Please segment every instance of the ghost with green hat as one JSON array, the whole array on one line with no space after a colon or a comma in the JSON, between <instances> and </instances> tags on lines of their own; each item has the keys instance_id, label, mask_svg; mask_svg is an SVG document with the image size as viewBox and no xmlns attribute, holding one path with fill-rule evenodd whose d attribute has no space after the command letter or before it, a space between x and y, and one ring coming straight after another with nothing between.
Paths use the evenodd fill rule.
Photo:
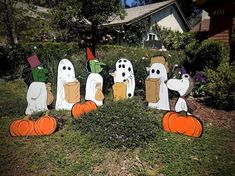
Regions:
<instances>
[{"instance_id":1,"label":"ghost with green hat","mask_svg":"<svg viewBox=\"0 0 235 176\"><path fill-rule=\"evenodd\" d=\"M103 87L103 78L99 73L103 70L102 66L106 65L105 64L97 60L92 53L89 47L86 50L86 56L87 60L89 63L91 73L88 76L86 83L86 87L85 100L90 100L96 103L97 106L99 106L103 105L104 96L102 91Z\"/></svg>"}]
</instances>

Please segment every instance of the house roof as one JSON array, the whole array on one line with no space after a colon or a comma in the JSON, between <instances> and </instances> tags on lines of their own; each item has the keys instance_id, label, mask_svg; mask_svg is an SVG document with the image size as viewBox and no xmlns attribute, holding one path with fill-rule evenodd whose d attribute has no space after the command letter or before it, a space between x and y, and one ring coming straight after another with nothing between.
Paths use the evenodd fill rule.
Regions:
<instances>
[{"instance_id":1,"label":"house roof","mask_svg":"<svg viewBox=\"0 0 235 176\"><path fill-rule=\"evenodd\" d=\"M140 20L149 16L164 9L169 6L174 4L179 12L179 13L187 27L188 29L189 27L189 26L183 14L175 0L167 0L169 1L165 1L151 4L143 6L141 6L125 9L126 15L124 18L125 19L122 19L118 16L110 17L109 22L110 23L104 24L109 26L118 25L129 25Z\"/></svg>"}]
</instances>

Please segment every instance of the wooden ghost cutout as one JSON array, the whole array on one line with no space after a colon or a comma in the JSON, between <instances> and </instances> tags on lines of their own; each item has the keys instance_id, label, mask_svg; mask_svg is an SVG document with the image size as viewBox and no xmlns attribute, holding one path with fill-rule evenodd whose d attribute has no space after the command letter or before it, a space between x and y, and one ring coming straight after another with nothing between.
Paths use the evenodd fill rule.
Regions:
<instances>
[{"instance_id":1,"label":"wooden ghost cutout","mask_svg":"<svg viewBox=\"0 0 235 176\"><path fill-rule=\"evenodd\" d=\"M71 110L73 104L80 101L80 82L76 79L75 75L74 68L73 64L67 59L62 59L59 63L58 67L57 84L57 94L55 110Z\"/></svg>"},{"instance_id":2,"label":"wooden ghost cutout","mask_svg":"<svg viewBox=\"0 0 235 176\"><path fill-rule=\"evenodd\" d=\"M128 98L130 98L134 96L135 84L135 79L134 74L133 67L131 63L128 59L122 58L116 62L116 70L112 73L109 74L112 75L114 79L113 92L114 100L122 100Z\"/></svg>"},{"instance_id":3,"label":"wooden ghost cutout","mask_svg":"<svg viewBox=\"0 0 235 176\"><path fill-rule=\"evenodd\" d=\"M105 64L97 60L94 56L89 48L86 49L86 54L87 60L89 63L89 65L91 72L88 76L86 84L86 87L85 100L90 100L94 102L97 106L101 106L103 105L104 95L102 91L103 87L103 78L99 73L103 70L102 66L106 65Z\"/></svg>"},{"instance_id":4,"label":"wooden ghost cutout","mask_svg":"<svg viewBox=\"0 0 235 176\"><path fill-rule=\"evenodd\" d=\"M32 76L33 79L29 86L27 93L27 97L26 97L28 105L27 106L25 114L28 115L30 115L36 112L44 111L48 110L47 105L47 90L45 82L47 80L48 76L47 77L48 71L45 67L44 69L39 59L36 55L30 56L32 57L27 58L27 60L29 63Z\"/></svg>"},{"instance_id":5,"label":"wooden ghost cutout","mask_svg":"<svg viewBox=\"0 0 235 176\"><path fill-rule=\"evenodd\" d=\"M148 103L148 107L154 108L162 110L170 110L169 101L168 89L165 82L167 81L168 64L163 56L156 56L151 58L151 65L149 69L148 67L149 75L145 81L146 91L146 99Z\"/></svg>"},{"instance_id":6,"label":"wooden ghost cutout","mask_svg":"<svg viewBox=\"0 0 235 176\"><path fill-rule=\"evenodd\" d=\"M167 87L171 90L177 91L180 95L180 96L177 101L175 105L175 111L177 112L186 111L184 112L189 112L189 105L185 97L186 96L192 91L194 84L194 82L192 78L187 74L183 74L181 78L182 79L175 79L177 78L171 79L170 78L167 82ZM191 108L194 109L194 107Z\"/></svg>"}]
</instances>

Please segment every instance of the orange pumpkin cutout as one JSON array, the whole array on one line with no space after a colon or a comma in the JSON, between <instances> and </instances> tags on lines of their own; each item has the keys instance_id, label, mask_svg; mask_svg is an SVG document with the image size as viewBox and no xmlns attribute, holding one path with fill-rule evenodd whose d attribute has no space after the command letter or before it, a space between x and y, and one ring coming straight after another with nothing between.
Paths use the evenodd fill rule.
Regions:
<instances>
[{"instance_id":1,"label":"orange pumpkin cutout","mask_svg":"<svg viewBox=\"0 0 235 176\"><path fill-rule=\"evenodd\" d=\"M11 136L34 136L45 135L49 135L53 133L56 130L57 126L57 122L55 118L47 115L41 117L37 120L36 121L28 119L22 119L13 121L11 125L10 126L10 132Z\"/></svg>"},{"instance_id":2,"label":"orange pumpkin cutout","mask_svg":"<svg viewBox=\"0 0 235 176\"><path fill-rule=\"evenodd\" d=\"M34 121L32 121L28 119L20 119L22 120L17 120L13 122L10 126L10 134L13 136L28 136L34 133Z\"/></svg>"},{"instance_id":3,"label":"orange pumpkin cutout","mask_svg":"<svg viewBox=\"0 0 235 176\"><path fill-rule=\"evenodd\" d=\"M13 121L13 122L10 126L10 132L11 136L19 136L18 130L18 126L21 120L17 120Z\"/></svg>"},{"instance_id":4,"label":"orange pumpkin cutout","mask_svg":"<svg viewBox=\"0 0 235 176\"><path fill-rule=\"evenodd\" d=\"M174 112L167 112L163 118L163 129L168 132L170 132L182 134L189 136L196 137L200 137L202 133L203 130L201 122L196 118L192 116L182 116L181 114Z\"/></svg>"},{"instance_id":5,"label":"orange pumpkin cutout","mask_svg":"<svg viewBox=\"0 0 235 176\"><path fill-rule=\"evenodd\" d=\"M49 135L53 133L56 129L57 125L57 123L55 119L55 118L48 116L42 116L44 117L40 117L35 123L35 130L38 135Z\"/></svg>"},{"instance_id":6,"label":"orange pumpkin cutout","mask_svg":"<svg viewBox=\"0 0 235 176\"><path fill-rule=\"evenodd\" d=\"M92 101L87 101L84 103L75 103L72 108L71 113L74 118L77 118L84 114L92 111L96 109L97 108L95 103Z\"/></svg>"}]
</instances>

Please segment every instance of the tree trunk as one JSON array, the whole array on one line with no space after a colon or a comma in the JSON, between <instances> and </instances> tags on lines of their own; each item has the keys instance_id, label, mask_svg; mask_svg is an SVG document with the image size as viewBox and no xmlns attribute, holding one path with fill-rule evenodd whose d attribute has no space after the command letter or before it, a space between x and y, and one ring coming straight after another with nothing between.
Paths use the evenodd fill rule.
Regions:
<instances>
[{"instance_id":1,"label":"tree trunk","mask_svg":"<svg viewBox=\"0 0 235 176\"><path fill-rule=\"evenodd\" d=\"M12 46L19 43L18 42L17 36L15 31L14 16L13 2L11 1L9 1L5 0L4 3L5 8L4 11L4 22L5 26L8 36L10 43Z\"/></svg>"}]
</instances>

